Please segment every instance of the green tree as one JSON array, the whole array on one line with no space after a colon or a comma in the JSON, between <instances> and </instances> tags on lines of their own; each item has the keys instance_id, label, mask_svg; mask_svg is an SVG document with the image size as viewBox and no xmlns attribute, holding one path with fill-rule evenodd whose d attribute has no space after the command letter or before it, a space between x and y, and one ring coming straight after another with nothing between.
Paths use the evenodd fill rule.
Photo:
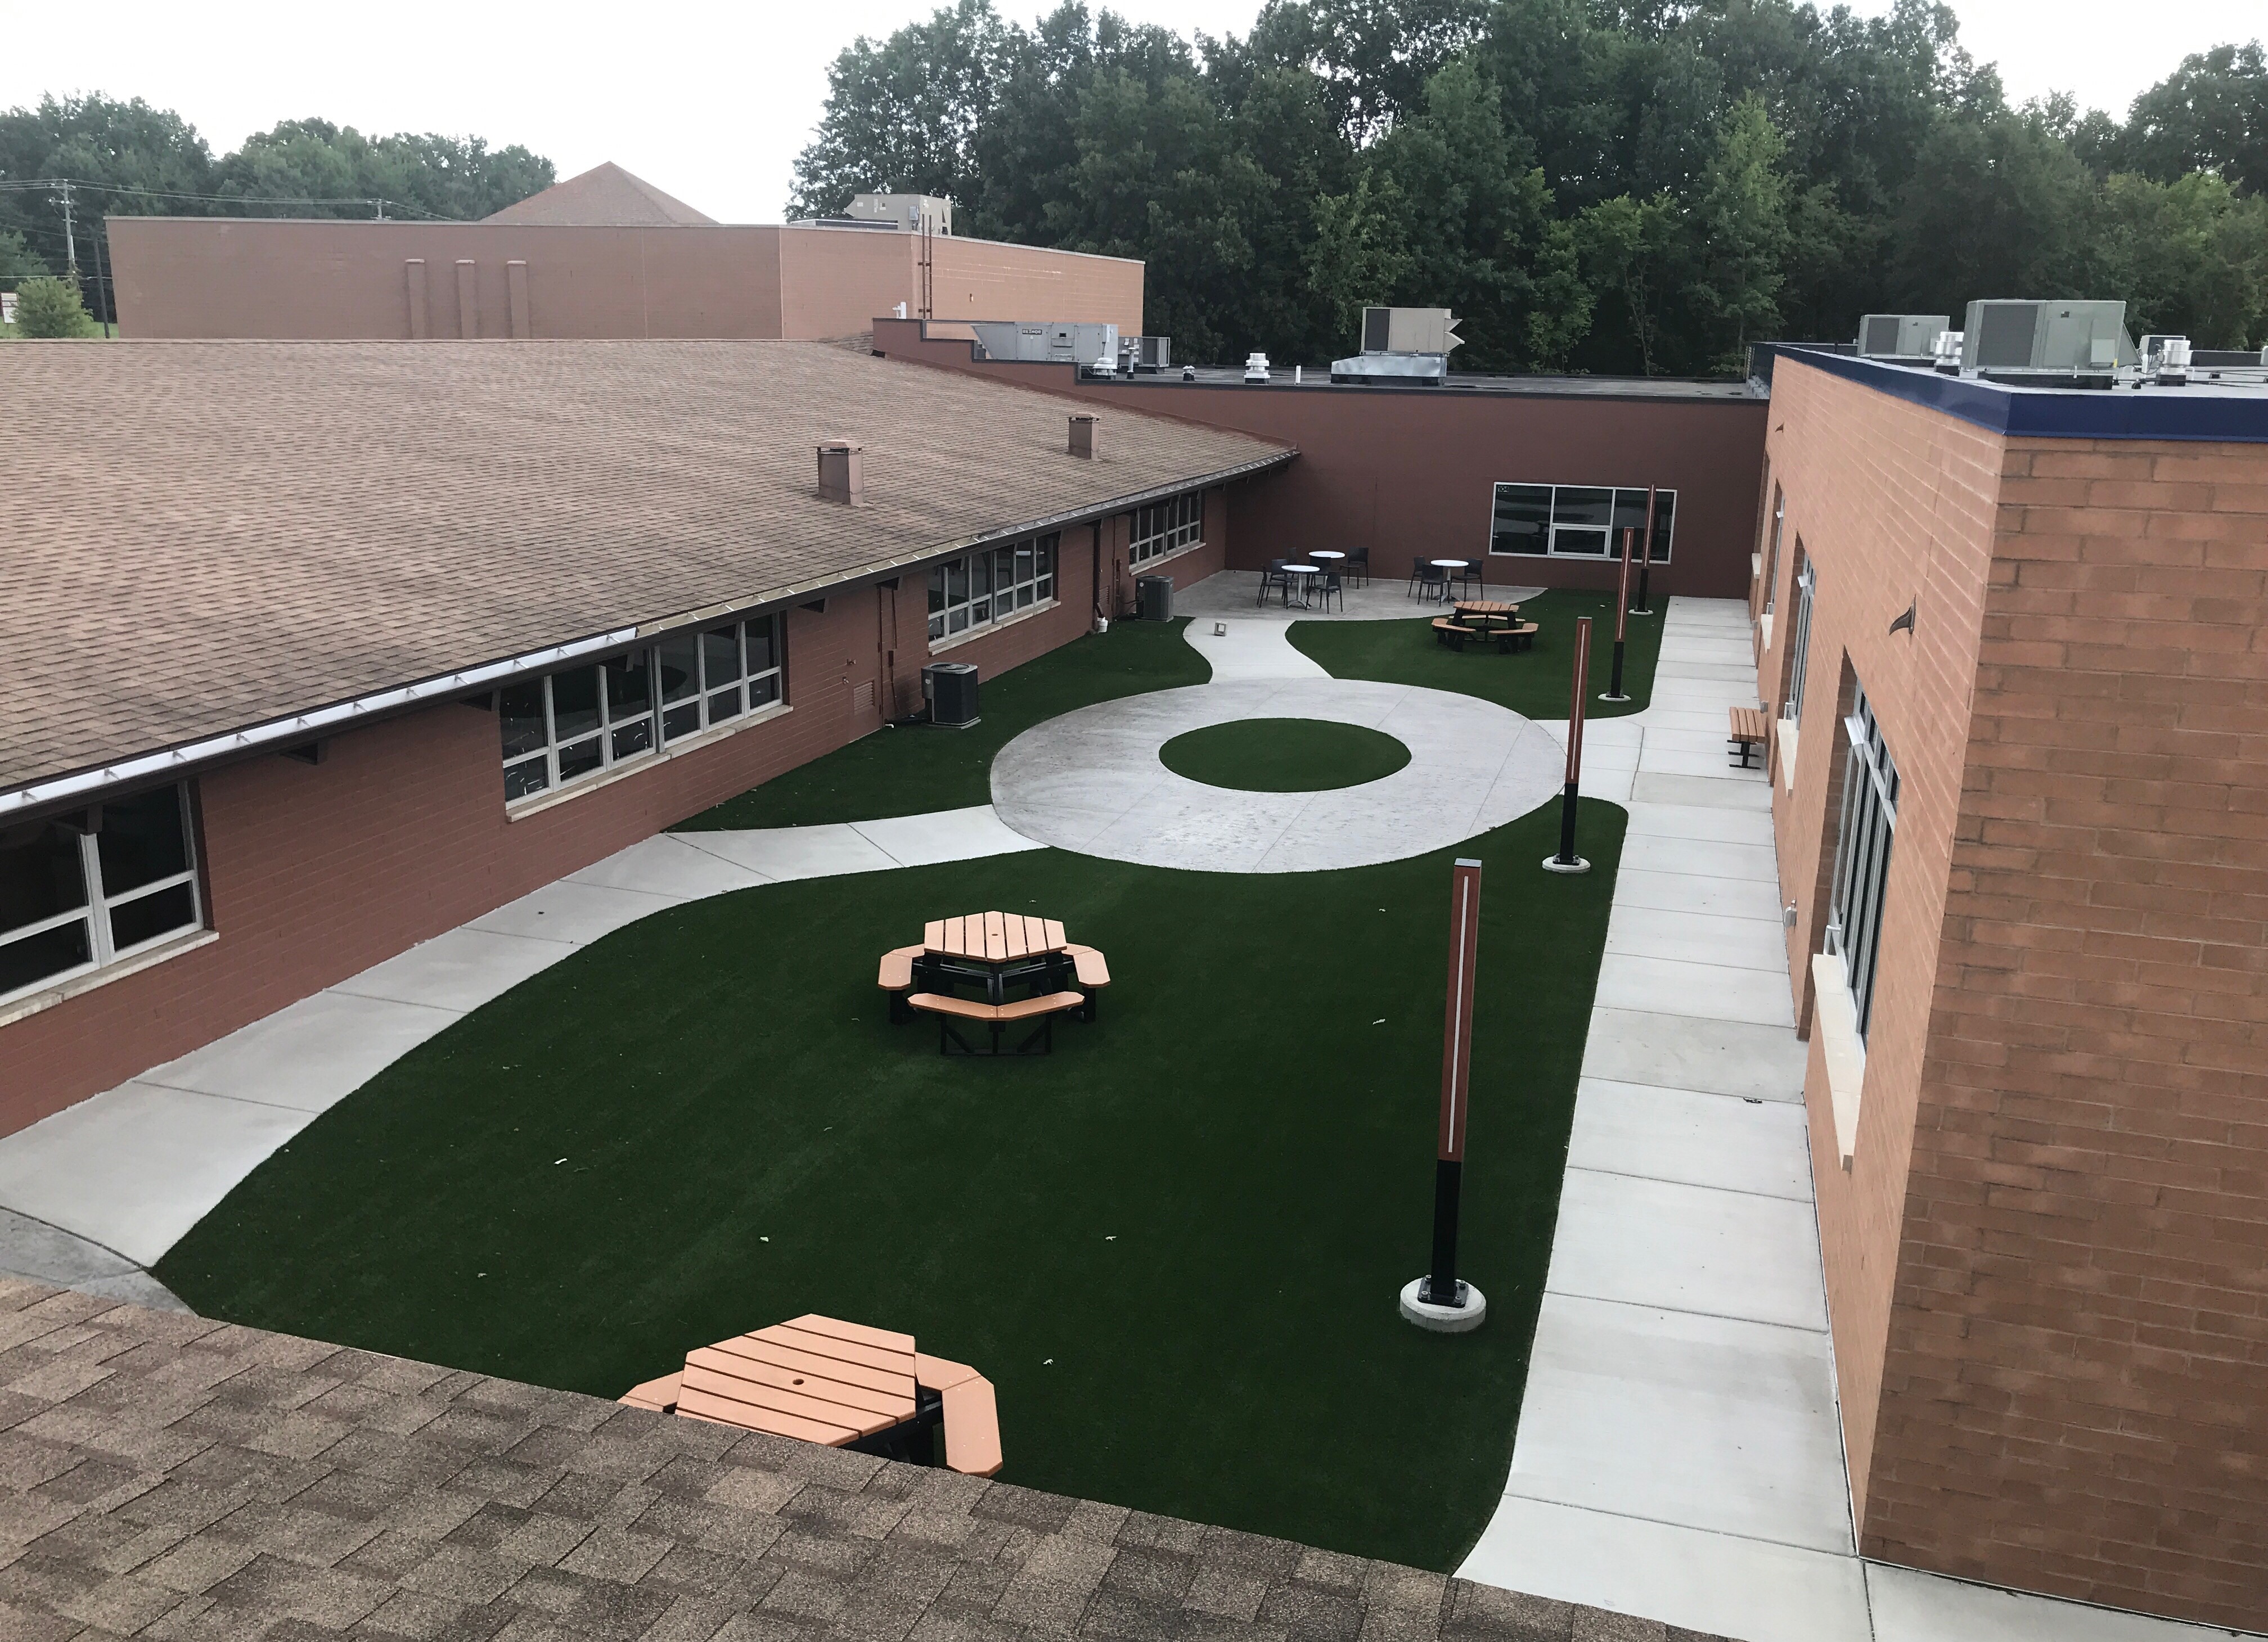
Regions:
<instances>
[{"instance_id":1,"label":"green tree","mask_svg":"<svg viewBox=\"0 0 2268 1642\"><path fill-rule=\"evenodd\" d=\"M2080 272L2094 183L2088 171L2036 110L1943 114L1926 143L1896 215L1886 285L1898 308L1960 316L1970 297L2043 295L2070 290Z\"/></svg>"},{"instance_id":2,"label":"green tree","mask_svg":"<svg viewBox=\"0 0 2268 1642\"><path fill-rule=\"evenodd\" d=\"M2124 165L2169 184L2194 171L2215 171L2233 184L2256 194L2268 193L2268 55L2257 40L2242 47L2225 45L2185 58L2175 73L2137 98L2116 150Z\"/></svg>"},{"instance_id":3,"label":"green tree","mask_svg":"<svg viewBox=\"0 0 2268 1642\"><path fill-rule=\"evenodd\" d=\"M1750 92L1737 102L1721 124L1691 221L1698 239L1687 294L1711 328L1715 368L1728 374L1743 370L1746 342L1775 333L1780 318L1778 304L1791 244L1789 182L1781 166L1787 146L1758 95Z\"/></svg>"},{"instance_id":4,"label":"green tree","mask_svg":"<svg viewBox=\"0 0 2268 1642\"><path fill-rule=\"evenodd\" d=\"M97 334L97 325L85 311L76 281L47 276L26 279L18 286L15 326L20 337L40 340L88 337Z\"/></svg>"},{"instance_id":5,"label":"green tree","mask_svg":"<svg viewBox=\"0 0 2268 1642\"><path fill-rule=\"evenodd\" d=\"M1362 307L1380 301L1403 286L1412 261L1403 227L1406 208L1391 174L1364 172L1347 194L1325 196L1315 202L1315 233L1307 252L1307 272L1311 289L1326 305L1330 334L1341 339L1338 347L1348 352L1357 351Z\"/></svg>"},{"instance_id":6,"label":"green tree","mask_svg":"<svg viewBox=\"0 0 2268 1642\"><path fill-rule=\"evenodd\" d=\"M0 228L0 279L43 275L49 271L44 261L34 253L21 231Z\"/></svg>"}]
</instances>

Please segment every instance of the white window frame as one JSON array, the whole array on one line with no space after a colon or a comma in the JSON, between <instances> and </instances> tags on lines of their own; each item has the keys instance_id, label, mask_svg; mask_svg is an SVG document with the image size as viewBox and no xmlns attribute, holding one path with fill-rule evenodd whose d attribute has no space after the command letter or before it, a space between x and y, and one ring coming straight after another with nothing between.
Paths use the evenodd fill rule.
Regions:
<instances>
[{"instance_id":1,"label":"white window frame","mask_svg":"<svg viewBox=\"0 0 2268 1642\"><path fill-rule=\"evenodd\" d=\"M1815 562L1799 546L1800 562L1796 579L1797 605L1791 641L1789 685L1781 716L1786 721L1800 725L1804 699L1816 585Z\"/></svg>"},{"instance_id":2,"label":"white window frame","mask_svg":"<svg viewBox=\"0 0 2268 1642\"><path fill-rule=\"evenodd\" d=\"M541 693L544 738L541 744L500 753L508 808L540 803L563 791L652 756L694 735L745 718L783 700L784 683L784 628L777 614L769 614L711 624L708 627L666 634L652 644L630 647L505 685L495 696L500 740L504 733L504 696L512 691L536 687ZM599 724L563 740L558 732L555 685L563 675L596 669L600 672ZM606 685L606 668L632 657L643 667L648 682L644 709L616 712ZM693 645L698 688L671 696L664 694L664 656L688 640ZM600 756L597 763L566 776L560 770L562 750L581 747L596 738ZM711 676L715 656L711 641L727 636L740 675L734 678ZM770 665L751 670L747 641L751 632L770 632ZM543 780L537 785L514 792L513 775L540 763ZM692 708L693 722L685 724L686 709Z\"/></svg>"},{"instance_id":3,"label":"white window frame","mask_svg":"<svg viewBox=\"0 0 2268 1642\"><path fill-rule=\"evenodd\" d=\"M1764 565L1764 590L1761 613L1768 618L1774 613L1775 603L1777 564L1781 546L1785 512L1784 491L1778 480L1774 482L1768 546Z\"/></svg>"},{"instance_id":4,"label":"white window frame","mask_svg":"<svg viewBox=\"0 0 2268 1642\"><path fill-rule=\"evenodd\" d=\"M0 1004L49 988L129 958L205 927L195 833L186 783L177 783L170 788L176 799L186 867L182 869L112 895L104 888L99 848L99 827L77 829L84 901L79 906L0 933L0 948L77 923L87 924L88 961L48 973L0 994ZM190 892L189 920L124 946L117 944L111 915L119 909L186 883Z\"/></svg>"},{"instance_id":5,"label":"white window frame","mask_svg":"<svg viewBox=\"0 0 2268 1642\"><path fill-rule=\"evenodd\" d=\"M1135 509L1129 516L1129 563L1136 565L1204 543L1204 492L1192 490Z\"/></svg>"},{"instance_id":6,"label":"white window frame","mask_svg":"<svg viewBox=\"0 0 2268 1642\"><path fill-rule=\"evenodd\" d=\"M1050 531L981 549L932 567L929 576L928 640L932 645L950 641L1020 614L1053 604L1059 564L1059 532Z\"/></svg>"},{"instance_id":7,"label":"white window frame","mask_svg":"<svg viewBox=\"0 0 2268 1642\"><path fill-rule=\"evenodd\" d=\"M1490 555L1509 558L1570 558L1595 562L1611 562L1619 557L1618 531L1627 525L1643 530L1646 486L1562 485L1535 481L1496 481L1492 488L1488 546ZM1542 553L1498 546L1495 503L1507 489L1550 490L1552 519L1547 529L1547 549ZM1613 523L1602 525L1575 522L1559 523L1559 492L1611 493L1609 513ZM1656 566L1671 563L1675 524L1677 489L1657 487L1656 531L1660 549L1649 561ZM1596 539L1603 544L1596 552L1573 543ZM1633 504L1637 514L1633 520L1624 517Z\"/></svg>"},{"instance_id":8,"label":"white window frame","mask_svg":"<svg viewBox=\"0 0 2268 1642\"><path fill-rule=\"evenodd\" d=\"M1858 1036L1863 1046L1869 1029L1886 890L1894 839L1899 775L1872 707L1861 687L1856 691L1852 714L1844 721L1847 744L1836 863L1823 949L1842 960L1853 1005Z\"/></svg>"}]
</instances>

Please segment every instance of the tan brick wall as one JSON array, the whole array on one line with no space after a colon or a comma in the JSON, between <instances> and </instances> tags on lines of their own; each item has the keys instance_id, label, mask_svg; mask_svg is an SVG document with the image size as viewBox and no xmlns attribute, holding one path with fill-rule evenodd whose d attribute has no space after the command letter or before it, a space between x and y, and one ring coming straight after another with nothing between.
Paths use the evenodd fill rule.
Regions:
<instances>
[{"instance_id":1,"label":"tan brick wall","mask_svg":"<svg viewBox=\"0 0 2268 1642\"><path fill-rule=\"evenodd\" d=\"M1863 1548L1870 1554L2123 1606L2256 1627L2268 1616L2268 447L2043 440L2008 449L1911 1173Z\"/></svg>"}]
</instances>

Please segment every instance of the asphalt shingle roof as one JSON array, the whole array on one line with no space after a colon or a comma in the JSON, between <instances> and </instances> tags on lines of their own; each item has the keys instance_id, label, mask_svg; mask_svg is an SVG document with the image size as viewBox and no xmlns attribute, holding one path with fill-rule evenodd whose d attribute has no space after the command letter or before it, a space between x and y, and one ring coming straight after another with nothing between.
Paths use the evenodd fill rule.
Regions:
<instances>
[{"instance_id":1,"label":"asphalt shingle roof","mask_svg":"<svg viewBox=\"0 0 2268 1642\"><path fill-rule=\"evenodd\" d=\"M465 341L7 343L0 365L9 429L0 445L0 792L636 624L784 598L1123 499L1287 458L1287 447L1242 434L1106 407L1099 459L1068 455L1065 417L1093 404L811 341ZM853 508L818 499L814 445L839 436L865 445L865 502Z\"/></svg>"}]
</instances>

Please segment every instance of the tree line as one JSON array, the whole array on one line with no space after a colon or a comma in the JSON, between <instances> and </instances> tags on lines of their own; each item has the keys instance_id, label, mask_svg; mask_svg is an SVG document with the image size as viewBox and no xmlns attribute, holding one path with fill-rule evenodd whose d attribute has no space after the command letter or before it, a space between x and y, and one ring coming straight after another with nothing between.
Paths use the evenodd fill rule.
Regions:
<instances>
[{"instance_id":1,"label":"tree line","mask_svg":"<svg viewBox=\"0 0 2268 1642\"><path fill-rule=\"evenodd\" d=\"M102 218L106 214L369 216L477 218L552 185L552 162L517 144L491 150L482 139L408 133L375 136L314 119L284 121L220 156L180 114L145 103L91 94L0 111L0 276L65 275L74 249L88 305L104 312ZM60 179L72 181L72 216L67 233Z\"/></svg>"},{"instance_id":2,"label":"tree line","mask_svg":"<svg viewBox=\"0 0 2268 1642\"><path fill-rule=\"evenodd\" d=\"M831 215L865 189L951 194L962 233L1146 260L1146 326L1174 336L1177 358L1230 360L1252 348L1310 363L1355 350L1358 308L1374 302L1453 307L1462 318L1464 369L1695 375L1737 370L1745 344L1761 339L1849 340L1864 312L1961 312L1980 296L2123 297L2132 329L2186 334L2202 348L2268 344L2268 67L2258 42L2190 55L2118 120L2058 97L2012 105L1994 69L1971 61L1948 6L1904 0L1877 18L1779 0L1270 0L1247 36L1182 38L1069 1L1028 26L1004 20L989 0L960 1L878 41L861 37L834 62L821 125L797 161L791 215Z\"/></svg>"}]
</instances>

